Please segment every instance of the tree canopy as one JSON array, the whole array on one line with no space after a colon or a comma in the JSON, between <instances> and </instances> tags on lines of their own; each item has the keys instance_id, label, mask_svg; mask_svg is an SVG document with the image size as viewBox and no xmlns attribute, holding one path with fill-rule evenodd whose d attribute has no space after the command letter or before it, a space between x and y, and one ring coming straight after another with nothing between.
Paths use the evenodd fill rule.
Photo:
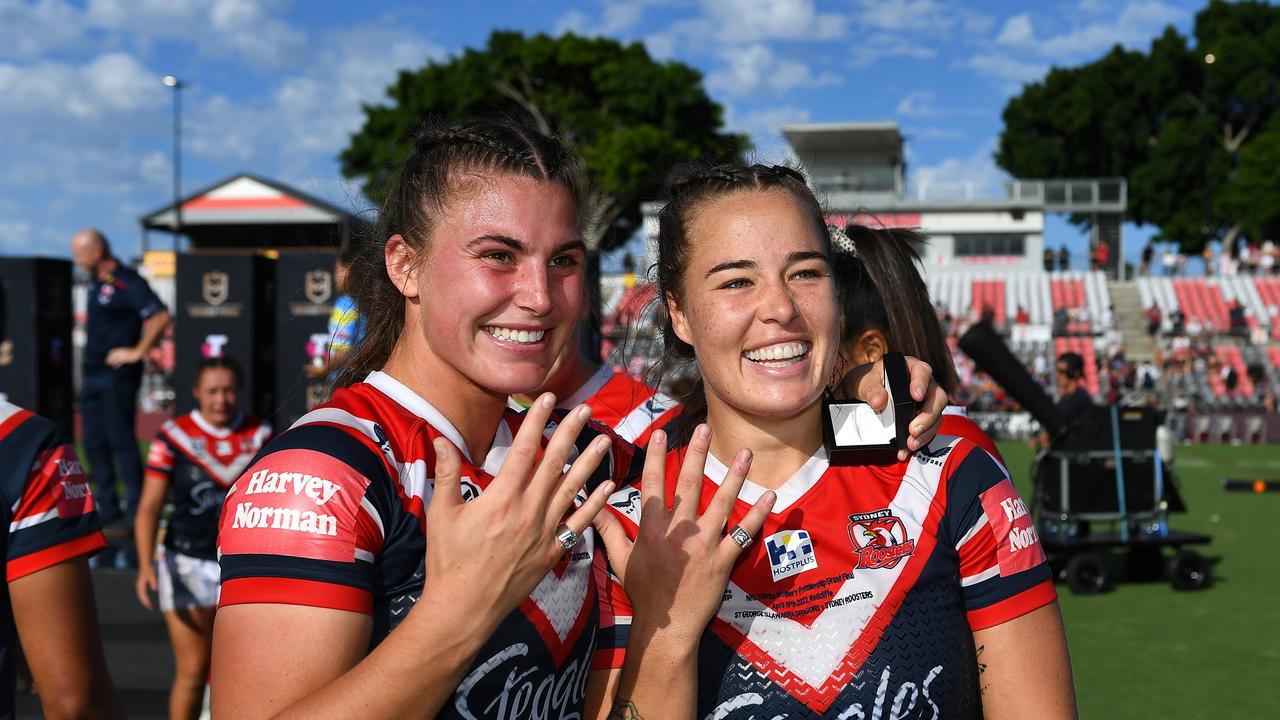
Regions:
<instances>
[{"instance_id":1,"label":"tree canopy","mask_svg":"<svg viewBox=\"0 0 1280 720\"><path fill-rule=\"evenodd\" d=\"M582 155L599 196L588 210L596 220L587 230L587 245L604 251L626 241L641 222L641 203L659 195L664 177L671 164L705 158L736 158L749 146L744 136L723 132L723 108L705 93L700 72L682 63L653 61L642 44L567 34L557 37L495 30L483 49L465 49L460 55L413 70L402 70L387 91L388 103L364 106L365 123L339 157L344 176L363 179L365 195L377 205L383 198L393 170L411 152L410 136L425 117L451 121L496 116L522 118L546 132L564 136Z\"/></svg>"},{"instance_id":2,"label":"tree canopy","mask_svg":"<svg viewBox=\"0 0 1280 720\"><path fill-rule=\"evenodd\" d=\"M1014 176L1026 178L1121 176L1129 179L1128 220L1159 227L1159 240L1175 242L1192 252L1211 240L1280 238L1280 74L1280 7L1260 2L1228 3L1214 0L1196 16L1192 38L1185 38L1170 26L1143 53L1116 47L1097 61L1075 68L1051 70L1043 81L1029 85L1005 107L996 163Z\"/></svg>"}]
</instances>

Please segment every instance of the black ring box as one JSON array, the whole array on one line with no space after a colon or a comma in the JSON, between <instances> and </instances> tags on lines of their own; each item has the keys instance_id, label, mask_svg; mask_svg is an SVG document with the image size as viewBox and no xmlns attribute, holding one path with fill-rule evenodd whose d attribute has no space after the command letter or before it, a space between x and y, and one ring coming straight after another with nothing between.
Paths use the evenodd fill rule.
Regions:
<instances>
[{"instance_id":1,"label":"black ring box","mask_svg":"<svg viewBox=\"0 0 1280 720\"><path fill-rule=\"evenodd\" d=\"M828 397L823 401L823 437L830 465L836 466L896 464L898 451L907 447L910 422L916 414L916 403L911 397L909 387L910 380L905 358L901 353L888 353L882 357L885 387L890 396L886 409L879 413L872 411L866 403L858 400L838 400Z\"/></svg>"}]
</instances>

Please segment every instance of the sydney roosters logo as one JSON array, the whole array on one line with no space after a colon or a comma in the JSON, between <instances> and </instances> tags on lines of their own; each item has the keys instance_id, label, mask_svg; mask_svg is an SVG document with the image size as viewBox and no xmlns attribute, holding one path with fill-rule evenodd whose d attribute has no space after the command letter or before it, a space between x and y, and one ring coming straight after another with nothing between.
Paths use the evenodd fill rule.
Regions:
<instances>
[{"instance_id":1,"label":"sydney roosters logo","mask_svg":"<svg viewBox=\"0 0 1280 720\"><path fill-rule=\"evenodd\" d=\"M903 522L887 508L867 513L849 515L848 535L858 559L856 567L868 569L893 568L900 562L914 553L915 541L909 538Z\"/></svg>"}]
</instances>

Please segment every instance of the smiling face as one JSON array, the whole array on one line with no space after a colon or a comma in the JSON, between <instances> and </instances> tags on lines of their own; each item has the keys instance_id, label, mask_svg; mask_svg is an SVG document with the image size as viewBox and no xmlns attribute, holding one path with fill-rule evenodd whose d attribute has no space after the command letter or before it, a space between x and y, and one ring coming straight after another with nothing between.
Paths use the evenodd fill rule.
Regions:
<instances>
[{"instance_id":1,"label":"smiling face","mask_svg":"<svg viewBox=\"0 0 1280 720\"><path fill-rule=\"evenodd\" d=\"M498 396L532 391L544 382L558 354L571 336L584 301L583 264L585 252L580 233L578 212L570 193L560 184L512 174L499 174L488 177L472 176L452 192L448 202L434 224L421 258L415 258L409 271L402 278L392 277L406 298L406 336L419 377L431 377L431 383L464 381ZM387 243L388 268L396 266L395 255L407 246L393 239Z\"/></svg>"},{"instance_id":2,"label":"smiling face","mask_svg":"<svg viewBox=\"0 0 1280 720\"><path fill-rule=\"evenodd\" d=\"M820 232L806 208L786 190L741 190L706 202L696 210L688 226L687 264L680 282L680 298L668 297L674 328L679 338L693 347L705 383L709 416L725 410L754 418L791 419L812 407L820 398L834 367L839 339L837 300Z\"/></svg>"},{"instance_id":3,"label":"smiling face","mask_svg":"<svg viewBox=\"0 0 1280 720\"><path fill-rule=\"evenodd\" d=\"M234 372L230 369L222 367L210 367L202 371L193 390L199 412L208 422L217 427L227 427L237 413L239 388Z\"/></svg>"}]
</instances>

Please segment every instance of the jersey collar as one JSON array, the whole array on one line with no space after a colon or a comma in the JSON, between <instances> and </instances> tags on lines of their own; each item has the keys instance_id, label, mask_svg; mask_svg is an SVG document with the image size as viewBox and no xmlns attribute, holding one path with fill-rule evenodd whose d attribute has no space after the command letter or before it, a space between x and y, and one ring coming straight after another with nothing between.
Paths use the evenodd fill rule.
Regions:
<instances>
[{"instance_id":1,"label":"jersey collar","mask_svg":"<svg viewBox=\"0 0 1280 720\"><path fill-rule=\"evenodd\" d=\"M471 465L477 465L466 443L461 434L450 420L436 408L410 388L383 371L373 371L363 380L413 414L423 419L433 428L453 443ZM513 434L505 419L499 425L489 452L480 468L491 475L495 475L511 446L513 439Z\"/></svg>"},{"instance_id":2,"label":"jersey collar","mask_svg":"<svg viewBox=\"0 0 1280 720\"><path fill-rule=\"evenodd\" d=\"M600 391L614 375L613 371L606 365L602 365L583 385L568 398L559 402L558 406L563 409L570 409L584 403Z\"/></svg>"},{"instance_id":3,"label":"jersey collar","mask_svg":"<svg viewBox=\"0 0 1280 720\"><path fill-rule=\"evenodd\" d=\"M783 485L775 489L777 499L771 513L776 515L786 510L814 487L830 466L825 446L820 446L817 450ZM718 486L723 483L728 473L728 467L713 454L709 452L704 468L704 475ZM739 492L738 499L749 504L755 504L768 489L747 479Z\"/></svg>"},{"instance_id":4,"label":"jersey collar","mask_svg":"<svg viewBox=\"0 0 1280 720\"><path fill-rule=\"evenodd\" d=\"M243 413L238 413L227 427L221 428L215 426L210 423L202 416L198 410L193 409L190 413L190 416L193 421L204 433L217 438L224 438L230 435L243 422Z\"/></svg>"}]
</instances>

